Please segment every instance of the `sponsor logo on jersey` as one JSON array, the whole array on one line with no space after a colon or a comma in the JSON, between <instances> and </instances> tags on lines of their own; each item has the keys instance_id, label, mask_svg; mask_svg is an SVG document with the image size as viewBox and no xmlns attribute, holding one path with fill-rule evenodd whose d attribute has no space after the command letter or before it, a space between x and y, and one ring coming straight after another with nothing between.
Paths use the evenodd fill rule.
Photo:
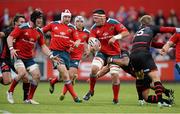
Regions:
<instances>
[{"instance_id":1,"label":"sponsor logo on jersey","mask_svg":"<svg viewBox=\"0 0 180 114\"><path fill-rule=\"evenodd\" d=\"M109 29L110 31L113 30L114 30L114 26L111 26Z\"/></svg>"},{"instance_id":2,"label":"sponsor logo on jersey","mask_svg":"<svg viewBox=\"0 0 180 114\"><path fill-rule=\"evenodd\" d=\"M30 34L27 32L26 31L24 35L28 36Z\"/></svg>"},{"instance_id":3,"label":"sponsor logo on jersey","mask_svg":"<svg viewBox=\"0 0 180 114\"><path fill-rule=\"evenodd\" d=\"M59 32L61 33L59 34L64 36L66 33L64 32Z\"/></svg>"},{"instance_id":4,"label":"sponsor logo on jersey","mask_svg":"<svg viewBox=\"0 0 180 114\"><path fill-rule=\"evenodd\" d=\"M104 32L103 35L104 36L108 36L110 34L108 32Z\"/></svg>"},{"instance_id":5,"label":"sponsor logo on jersey","mask_svg":"<svg viewBox=\"0 0 180 114\"><path fill-rule=\"evenodd\" d=\"M57 25L54 29L54 30L58 30L58 29Z\"/></svg>"},{"instance_id":6,"label":"sponsor logo on jersey","mask_svg":"<svg viewBox=\"0 0 180 114\"><path fill-rule=\"evenodd\" d=\"M68 29L67 32L70 33L73 31L70 29Z\"/></svg>"},{"instance_id":7,"label":"sponsor logo on jersey","mask_svg":"<svg viewBox=\"0 0 180 114\"><path fill-rule=\"evenodd\" d=\"M100 30L97 30L96 34L99 34L100 32Z\"/></svg>"}]
</instances>

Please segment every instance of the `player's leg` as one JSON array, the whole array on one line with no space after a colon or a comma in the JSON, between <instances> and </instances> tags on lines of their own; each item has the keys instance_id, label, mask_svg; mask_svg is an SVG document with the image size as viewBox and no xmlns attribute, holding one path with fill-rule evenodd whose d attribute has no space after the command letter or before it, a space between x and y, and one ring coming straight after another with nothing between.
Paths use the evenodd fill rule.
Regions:
<instances>
[{"instance_id":1,"label":"player's leg","mask_svg":"<svg viewBox=\"0 0 180 114\"><path fill-rule=\"evenodd\" d=\"M65 85L68 91L69 91L75 102L79 103L83 101L79 99L76 92L75 92L74 88L72 84L72 80L71 82L70 77L68 71L69 67L70 59L69 53L64 51L56 51L52 54L57 55L61 56L58 58L61 58L61 63L57 65L57 68L61 75L64 82L64 87Z\"/></svg>"},{"instance_id":2,"label":"player's leg","mask_svg":"<svg viewBox=\"0 0 180 114\"><path fill-rule=\"evenodd\" d=\"M53 75L54 76L56 77L54 77L49 79L50 84L49 91L51 94L54 92L55 84L59 81L60 75L60 74L57 68L57 65L54 64Z\"/></svg>"},{"instance_id":3,"label":"player's leg","mask_svg":"<svg viewBox=\"0 0 180 114\"><path fill-rule=\"evenodd\" d=\"M17 75L13 80L10 86L8 91L7 92L7 99L9 103L14 103L13 94L14 90L21 78L25 76L26 75L26 71L25 66L22 60L18 59L14 64L17 74Z\"/></svg>"},{"instance_id":4,"label":"player's leg","mask_svg":"<svg viewBox=\"0 0 180 114\"><path fill-rule=\"evenodd\" d=\"M78 76L78 70L79 62L81 61L77 60L71 60L70 63L69 73L70 79L72 82L73 87L75 84L75 82ZM65 96L66 92L67 94L67 89L65 85L62 90L61 97L60 95L60 100L63 100Z\"/></svg>"},{"instance_id":5,"label":"player's leg","mask_svg":"<svg viewBox=\"0 0 180 114\"><path fill-rule=\"evenodd\" d=\"M30 88L30 83L28 77L29 73L28 75L28 71L25 76L22 78L23 84L23 100L25 101L27 99L29 90Z\"/></svg>"},{"instance_id":6,"label":"player's leg","mask_svg":"<svg viewBox=\"0 0 180 114\"><path fill-rule=\"evenodd\" d=\"M120 67L119 66L114 64L110 64L110 72L112 80L112 84L113 96L113 102L114 104L118 104L119 101L118 100L119 93L120 87L120 81L119 77Z\"/></svg>"},{"instance_id":7,"label":"player's leg","mask_svg":"<svg viewBox=\"0 0 180 114\"><path fill-rule=\"evenodd\" d=\"M38 64L37 65L33 59L28 59L30 60L26 60L25 64L28 71L31 75L32 77L32 79L30 83L31 83L30 86L28 94L27 100L25 100L25 103L32 104L39 104L39 103L33 100L33 97L38 85L38 82L39 84L41 74L40 71Z\"/></svg>"},{"instance_id":8,"label":"player's leg","mask_svg":"<svg viewBox=\"0 0 180 114\"><path fill-rule=\"evenodd\" d=\"M96 57L94 57L92 64L92 66L90 76L89 91L84 95L83 99L87 101L91 98L90 97L94 95L94 90L96 82L96 76L99 70L103 67L105 58L103 54L102 53L98 53Z\"/></svg>"},{"instance_id":9,"label":"player's leg","mask_svg":"<svg viewBox=\"0 0 180 114\"><path fill-rule=\"evenodd\" d=\"M5 85L9 85L10 84L12 80L11 75L11 70L9 66L5 63L2 63L1 67L2 75L0 82L1 84Z\"/></svg>"}]
</instances>

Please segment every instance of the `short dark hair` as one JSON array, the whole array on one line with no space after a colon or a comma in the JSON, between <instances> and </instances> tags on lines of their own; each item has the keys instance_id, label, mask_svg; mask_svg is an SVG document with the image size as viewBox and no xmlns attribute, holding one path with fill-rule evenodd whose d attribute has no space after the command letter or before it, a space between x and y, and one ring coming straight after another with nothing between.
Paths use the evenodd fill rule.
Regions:
<instances>
[{"instance_id":1,"label":"short dark hair","mask_svg":"<svg viewBox=\"0 0 180 114\"><path fill-rule=\"evenodd\" d=\"M39 10L37 9L35 10L34 10L30 17L30 19L34 24L36 20L38 18L39 18L43 17L43 13Z\"/></svg>"},{"instance_id":2,"label":"short dark hair","mask_svg":"<svg viewBox=\"0 0 180 114\"><path fill-rule=\"evenodd\" d=\"M95 13L98 14L105 14L105 11L102 9L95 9L93 12L94 15Z\"/></svg>"},{"instance_id":3,"label":"short dark hair","mask_svg":"<svg viewBox=\"0 0 180 114\"><path fill-rule=\"evenodd\" d=\"M25 20L25 16L21 14L16 14L13 19L13 23L15 26L15 21L16 23L19 19L20 18L24 18Z\"/></svg>"}]
</instances>

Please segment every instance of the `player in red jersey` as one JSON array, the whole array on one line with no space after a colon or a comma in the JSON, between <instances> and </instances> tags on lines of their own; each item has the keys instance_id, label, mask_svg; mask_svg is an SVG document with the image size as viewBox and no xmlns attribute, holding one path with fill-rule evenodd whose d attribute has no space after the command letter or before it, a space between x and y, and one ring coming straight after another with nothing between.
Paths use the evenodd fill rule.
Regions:
<instances>
[{"instance_id":1,"label":"player in red jersey","mask_svg":"<svg viewBox=\"0 0 180 114\"><path fill-rule=\"evenodd\" d=\"M93 97L94 92L94 88L96 83L96 75L99 70L105 65L106 65L108 57L117 58L119 58L119 54L121 51L119 43L119 40L129 35L129 33L128 31L121 23L114 19L108 18L108 20L106 16L104 10L98 9L93 12L93 19L95 23L92 28L90 34L89 42L93 42L92 39L96 38L100 41L101 45L101 48L99 52L98 51L96 55L94 58L92 63L92 67L90 77L90 88L88 92L83 98L85 101L89 100L92 95ZM114 64L110 64L110 72L112 79L112 87L114 96L113 101L114 105L118 103L118 97L120 86L119 74L120 68L118 65Z\"/></svg>"},{"instance_id":2,"label":"player in red jersey","mask_svg":"<svg viewBox=\"0 0 180 114\"><path fill-rule=\"evenodd\" d=\"M71 80L72 80L74 86L75 82L75 81L78 76L78 67L84 51L84 46L86 41L87 43L89 36L89 31L85 28L84 27L85 21L83 17L81 16L77 16L76 18L75 16L75 20L74 22L76 29L74 33L73 34L72 45L70 53L70 64L69 75ZM67 89L65 85L64 87L61 94L60 99L61 100L63 100L67 91Z\"/></svg>"},{"instance_id":3,"label":"player in red jersey","mask_svg":"<svg viewBox=\"0 0 180 114\"><path fill-rule=\"evenodd\" d=\"M10 53L8 49L7 42L6 43L7 39L8 36L14 28L12 25L11 27L9 27L6 29L0 32L0 38L2 42L1 46L3 47L1 47L2 51L0 53L0 65L2 73L2 77L0 78L0 82L5 85L7 85L11 83L11 74L10 69L11 71L10 64L11 64L10 59ZM25 23L25 17L22 15L16 15L14 18L14 26L18 26L23 23Z\"/></svg>"},{"instance_id":4,"label":"player in red jersey","mask_svg":"<svg viewBox=\"0 0 180 114\"><path fill-rule=\"evenodd\" d=\"M79 103L83 101L79 99L72 85L72 80L71 82L70 77L68 73L70 60L70 46L71 44L70 39L71 41L73 37L73 33L75 29L73 25L71 23L70 25L71 16L71 12L67 9L65 9L61 14L61 21L56 21L49 24L44 27L43 28L43 32L46 32L51 31L51 36L50 47L51 51L52 49L53 55L59 56L60 59L61 57L61 63L57 65L58 64L54 65L58 70L59 71L61 76L65 83L65 85L68 91L69 91L73 98L75 102ZM52 78L54 79L50 80L50 92L52 93L54 90L54 85L58 80L58 78Z\"/></svg>"},{"instance_id":5,"label":"player in red jersey","mask_svg":"<svg viewBox=\"0 0 180 114\"><path fill-rule=\"evenodd\" d=\"M40 28L37 27L36 22L37 19L42 19L43 14L42 13L41 11L37 10L35 10L31 15L31 22L33 23L24 23L19 26L20 27L15 27L15 28L10 34L7 39L8 46L11 54L11 58L14 59L14 66L16 70L18 75L13 81L8 91L8 95L7 97L10 102L10 103L14 103L13 97L12 97L14 89L18 83L20 79L21 79L26 76L27 73L25 72L29 72L32 76L32 79L30 87L28 96L26 100L25 99L25 103L32 104L39 104L39 103L33 100L32 101L36 89L38 85L40 78L40 72L38 64L34 61L34 53L35 45L37 42L40 46L42 50L42 52L55 62L58 62L58 57L53 56L52 52L49 49L45 44L44 42L44 38L43 34L40 29Z\"/></svg>"},{"instance_id":6,"label":"player in red jersey","mask_svg":"<svg viewBox=\"0 0 180 114\"><path fill-rule=\"evenodd\" d=\"M176 65L175 65L177 72L178 70L179 76L180 74L180 28L176 28L176 32L169 40L163 47L160 52L162 55L166 54L168 52L169 48L175 46L176 50L175 54L176 58Z\"/></svg>"},{"instance_id":7,"label":"player in red jersey","mask_svg":"<svg viewBox=\"0 0 180 114\"><path fill-rule=\"evenodd\" d=\"M0 33L0 38L2 38L2 53L0 55L0 64L2 73L2 77L0 78L0 82L5 85L8 84L10 84L11 80L11 69L15 72L16 72L14 67L12 63L11 62L10 52L7 45L7 38L9 35L13 30L15 26L18 26L22 24L23 23L25 23L25 17L23 15L17 14L18 15L14 16L13 23L13 25L5 29L1 32ZM23 89L24 95L23 100L26 100L27 98L30 84L28 80L29 79L24 78L22 79L23 81Z\"/></svg>"}]
</instances>

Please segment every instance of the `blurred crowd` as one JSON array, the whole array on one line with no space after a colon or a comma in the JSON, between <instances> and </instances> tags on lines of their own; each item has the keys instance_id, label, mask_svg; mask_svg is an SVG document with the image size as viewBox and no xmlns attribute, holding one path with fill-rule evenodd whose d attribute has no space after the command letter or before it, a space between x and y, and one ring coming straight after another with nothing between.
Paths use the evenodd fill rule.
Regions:
<instances>
[{"instance_id":1,"label":"blurred crowd","mask_svg":"<svg viewBox=\"0 0 180 114\"><path fill-rule=\"evenodd\" d=\"M138 24L138 19L142 16L146 14L148 14L152 16L154 20L154 25L163 26L180 27L179 15L177 15L174 9L172 9L169 11L169 15L165 15L162 9L158 10L156 13L152 14L148 13L145 8L141 7L139 9L135 9L134 7L125 8L124 6L120 6L120 7L117 12L113 11L108 11L107 13L108 17L114 18L118 20L125 25L131 34L130 36L122 40L121 43L122 48L128 49L129 50L131 46L131 38L132 40L134 33L138 30L139 22ZM10 26L11 26L13 17L10 13L12 11L9 11L7 7L6 9L5 7L4 12L0 19L0 30L2 30L7 27ZM44 14L44 25L50 23L48 22L60 20L61 16L61 11L50 11ZM160 61L165 60L174 59L174 50L172 49L169 53L169 54L165 56L161 56L158 52L158 50L152 48L151 50L153 55L155 59L156 60ZM73 24L73 20L76 15L83 15L86 21L86 26L89 30L93 23L92 15L87 13L87 12L82 11L77 13L72 11L73 15L72 22ZM164 43L170 38L171 34L167 33L168 34L158 34L155 38L158 42L162 42ZM19 13L24 14L28 22L30 15L34 9L30 5L25 12L21 12ZM49 40L49 38L47 41L48 44Z\"/></svg>"}]
</instances>

